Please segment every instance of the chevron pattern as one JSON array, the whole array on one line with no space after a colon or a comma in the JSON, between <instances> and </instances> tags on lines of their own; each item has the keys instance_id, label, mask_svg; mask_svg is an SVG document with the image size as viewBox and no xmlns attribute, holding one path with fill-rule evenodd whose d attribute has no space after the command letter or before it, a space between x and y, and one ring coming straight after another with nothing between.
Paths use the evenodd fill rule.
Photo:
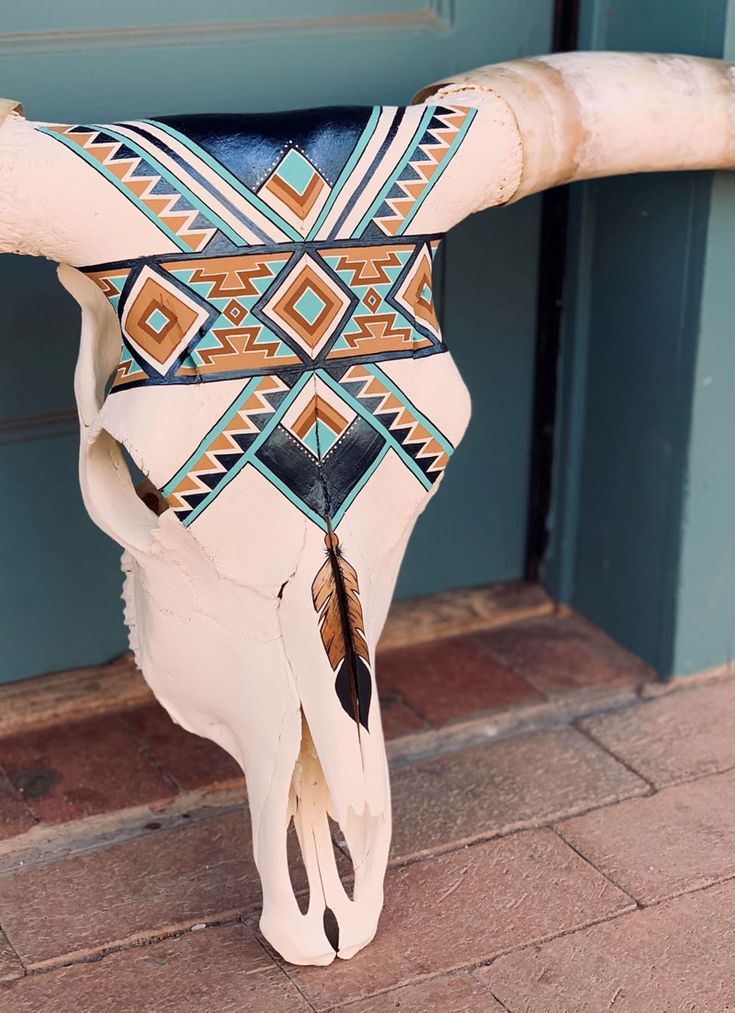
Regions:
<instances>
[{"instance_id":1,"label":"chevron pattern","mask_svg":"<svg viewBox=\"0 0 735 1013\"><path fill-rule=\"evenodd\" d=\"M274 253L262 255L217 258L202 260L165 262L161 265L181 284L194 291L214 308L218 315L209 329L182 363L179 373L181 377L282 368L299 365L302 359L274 332L253 315L253 310L291 259L292 253Z\"/></svg>"},{"instance_id":2,"label":"chevron pattern","mask_svg":"<svg viewBox=\"0 0 735 1013\"><path fill-rule=\"evenodd\" d=\"M124 143L102 129L90 126L49 125L43 132L56 134L68 147L76 147L88 161L95 163L104 169L109 179L152 219L158 222L168 234L177 240L180 248L198 252L206 246L217 232L200 207L196 207L167 179L147 161Z\"/></svg>"},{"instance_id":3,"label":"chevron pattern","mask_svg":"<svg viewBox=\"0 0 735 1013\"><path fill-rule=\"evenodd\" d=\"M111 304L113 309L117 312L119 308L119 302L123 288L131 271L130 267L114 269L109 271L95 271L87 272L87 276L97 285Z\"/></svg>"},{"instance_id":4,"label":"chevron pattern","mask_svg":"<svg viewBox=\"0 0 735 1013\"><path fill-rule=\"evenodd\" d=\"M339 380L340 385L347 389L357 401L367 408L374 419L384 427L432 484L442 475L453 449L446 440L413 406L392 384L386 383L386 377L374 365L352 365L344 372Z\"/></svg>"},{"instance_id":5,"label":"chevron pattern","mask_svg":"<svg viewBox=\"0 0 735 1013\"><path fill-rule=\"evenodd\" d=\"M250 381L236 401L208 434L185 464L161 491L177 517L187 526L218 493L245 463L245 456L289 389L286 383L274 375L267 375Z\"/></svg>"},{"instance_id":6,"label":"chevron pattern","mask_svg":"<svg viewBox=\"0 0 735 1013\"><path fill-rule=\"evenodd\" d=\"M435 107L431 112L423 134L401 169L391 182L382 202L373 217L373 221L384 234L394 236L401 234L407 223L414 214L452 156L474 116L475 110L465 108Z\"/></svg>"},{"instance_id":7,"label":"chevron pattern","mask_svg":"<svg viewBox=\"0 0 735 1013\"><path fill-rule=\"evenodd\" d=\"M428 255L430 281L431 247L406 244L351 249L323 249L320 254L330 268L359 298L348 322L330 351L330 360L364 354L376 360L395 351L412 353L431 347L433 342L440 340L432 302L429 308L435 326L428 335L420 320L427 312L421 300L424 294L415 293L415 307L406 298L399 304L395 301L398 291L406 288L406 274L414 272L410 265L417 254Z\"/></svg>"}]
</instances>

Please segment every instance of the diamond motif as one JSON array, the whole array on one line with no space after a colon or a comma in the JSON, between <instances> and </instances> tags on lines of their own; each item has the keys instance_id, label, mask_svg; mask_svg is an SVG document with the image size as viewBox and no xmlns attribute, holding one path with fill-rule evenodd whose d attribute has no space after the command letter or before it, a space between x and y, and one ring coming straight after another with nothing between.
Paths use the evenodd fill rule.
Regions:
<instances>
[{"instance_id":1,"label":"diamond motif","mask_svg":"<svg viewBox=\"0 0 735 1013\"><path fill-rule=\"evenodd\" d=\"M382 300L381 294L377 292L375 288L370 287L363 296L362 301L370 312L375 313L378 308L381 304Z\"/></svg>"},{"instance_id":2,"label":"diamond motif","mask_svg":"<svg viewBox=\"0 0 735 1013\"><path fill-rule=\"evenodd\" d=\"M264 199L287 220L298 227L313 219L321 208L328 195L329 187L326 181L308 159L296 149L291 146L258 191L260 197Z\"/></svg>"},{"instance_id":3,"label":"diamond motif","mask_svg":"<svg viewBox=\"0 0 735 1013\"><path fill-rule=\"evenodd\" d=\"M412 262L395 295L395 303L407 316L409 320L413 320L422 332L426 332L436 340L440 340L440 333L433 300L432 287L432 260L428 248L424 247Z\"/></svg>"},{"instance_id":4,"label":"diamond motif","mask_svg":"<svg viewBox=\"0 0 735 1013\"><path fill-rule=\"evenodd\" d=\"M236 325L240 324L247 314L247 310L236 299L232 299L224 308L222 312L225 317L231 322Z\"/></svg>"},{"instance_id":5,"label":"diamond motif","mask_svg":"<svg viewBox=\"0 0 735 1013\"><path fill-rule=\"evenodd\" d=\"M261 310L262 314L275 324L312 357L316 357L335 334L356 301L336 283L311 256L305 255L289 274Z\"/></svg>"},{"instance_id":6,"label":"diamond motif","mask_svg":"<svg viewBox=\"0 0 735 1013\"><path fill-rule=\"evenodd\" d=\"M161 375L165 375L193 340L198 338L201 330L211 315L184 291L174 285L166 276L146 265L137 277L126 300L121 317L121 328L132 351Z\"/></svg>"},{"instance_id":7,"label":"diamond motif","mask_svg":"<svg viewBox=\"0 0 735 1013\"><path fill-rule=\"evenodd\" d=\"M164 329L169 329L173 325L175 321L168 313L165 313L156 305L152 312L144 323L157 334L163 336L165 332Z\"/></svg>"},{"instance_id":8,"label":"diamond motif","mask_svg":"<svg viewBox=\"0 0 735 1013\"><path fill-rule=\"evenodd\" d=\"M341 436L345 433L356 414L318 378L304 390L285 414L282 423L285 429L318 459L323 459Z\"/></svg>"}]
</instances>

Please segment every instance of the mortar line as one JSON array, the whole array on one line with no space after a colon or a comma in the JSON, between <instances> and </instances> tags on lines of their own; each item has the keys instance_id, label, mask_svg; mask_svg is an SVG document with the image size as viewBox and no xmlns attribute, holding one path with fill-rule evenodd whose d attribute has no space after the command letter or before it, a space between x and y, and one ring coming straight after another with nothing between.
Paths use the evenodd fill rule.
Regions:
<instances>
[{"instance_id":1,"label":"mortar line","mask_svg":"<svg viewBox=\"0 0 735 1013\"><path fill-rule=\"evenodd\" d=\"M550 825L549 829L561 842L573 852L588 866L603 878L607 882L626 896L635 905L636 909L642 909L643 906L640 901L611 876L599 869L592 859L585 855L577 846L572 843L558 830L556 825Z\"/></svg>"},{"instance_id":2,"label":"mortar line","mask_svg":"<svg viewBox=\"0 0 735 1013\"><path fill-rule=\"evenodd\" d=\"M655 794L660 790L641 772L633 767L626 759L621 756L614 750L599 740L596 736L581 725L581 722L587 718L576 718L572 723L573 727L593 744L602 750L624 767L629 772L633 774L645 782L649 789L651 794Z\"/></svg>"},{"instance_id":3,"label":"mortar line","mask_svg":"<svg viewBox=\"0 0 735 1013\"><path fill-rule=\"evenodd\" d=\"M164 807L155 809L155 801L118 813L102 814L48 829L49 839L34 846L32 839L27 848L13 847L10 839L7 852L0 848L0 874L12 872L22 860L25 868L42 866L62 859L62 854L54 850L52 841L57 841L64 858L97 850L145 837L151 832L146 825L154 820L163 824L159 829L168 830L179 826L185 812L191 823L213 818L242 808L247 798L232 800L233 791L244 792L240 784L222 789L200 789L180 794ZM499 714L492 712L464 723L464 728L450 725L443 729L422 731L387 742L390 769L395 770L421 762L521 735L557 728L573 727L578 708L572 713L538 713L529 723L501 728L492 726ZM434 741L433 747L424 752L396 756L396 745L418 743L430 736ZM599 713L614 713L628 705L628 700L619 704ZM580 815L591 809L584 809L569 815ZM76 839L73 835L76 827L80 832ZM44 825L36 824L35 829Z\"/></svg>"},{"instance_id":4,"label":"mortar line","mask_svg":"<svg viewBox=\"0 0 735 1013\"><path fill-rule=\"evenodd\" d=\"M355 1002L463 970L471 971L491 965L502 957L592 928L598 925L616 921L629 915L649 910L691 894L705 892L735 880L735 873L714 882L661 898L644 905L638 902L611 880L609 881L631 900L634 907L610 914L503 950L491 957L442 969L433 974L422 975L390 985L366 996L359 996L330 1008L347 1008ZM76 958L66 959L61 955L57 963L50 963L40 967L29 967L19 958L26 977L53 972L65 967L83 963L94 963L112 954L151 945L170 939L187 935L194 930L190 927L154 932L149 936L104 946L97 951ZM303 996L302 990L282 963L282 958L273 950L255 927L249 923L247 912L240 912L235 915L203 920L206 928L200 931L241 923L251 931L263 950L268 954ZM304 999L315 1013L319 1010L304 994ZM595 868L584 856L580 856L590 867Z\"/></svg>"}]
</instances>

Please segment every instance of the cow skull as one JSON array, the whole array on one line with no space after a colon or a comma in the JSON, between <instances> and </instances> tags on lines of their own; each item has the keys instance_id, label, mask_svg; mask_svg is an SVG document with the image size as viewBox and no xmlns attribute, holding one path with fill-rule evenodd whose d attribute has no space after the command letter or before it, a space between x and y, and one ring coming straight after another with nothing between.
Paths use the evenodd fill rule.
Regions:
<instances>
[{"instance_id":1,"label":"cow skull","mask_svg":"<svg viewBox=\"0 0 735 1013\"><path fill-rule=\"evenodd\" d=\"M59 278L82 307L82 337L75 383L81 430L80 480L85 504L94 521L123 547L126 616L137 661L157 697L179 724L222 745L241 765L247 779L255 859L263 885L262 931L287 961L320 964L356 953L376 933L390 838L389 782L375 686L375 651L408 537L469 421L468 393L439 334L431 293L431 265L441 235L466 215L572 179L643 170L735 165L734 103L730 65L688 58L606 54L569 54L484 68L430 88L409 108L330 109L271 116L175 117L105 125L32 123L13 102L0 106L0 251L46 256L60 262ZM308 907L302 912L289 877L286 831L294 822L309 885ZM340 879L329 820L339 824L355 874L350 892ZM142 496L135 492L126 457L146 475Z\"/></svg>"}]
</instances>

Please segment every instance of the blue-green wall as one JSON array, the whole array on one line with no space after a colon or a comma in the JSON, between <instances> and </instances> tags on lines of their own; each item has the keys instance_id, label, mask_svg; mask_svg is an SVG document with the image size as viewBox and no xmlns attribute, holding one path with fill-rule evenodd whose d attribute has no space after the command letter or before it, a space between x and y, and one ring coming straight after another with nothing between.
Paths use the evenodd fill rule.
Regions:
<instances>
[{"instance_id":1,"label":"blue-green wall","mask_svg":"<svg viewBox=\"0 0 735 1013\"><path fill-rule=\"evenodd\" d=\"M333 103L404 103L424 84L460 69L549 50L554 6L547 0L317 0L296 4L291 0L215 0L203 6L190 0L154 4L137 0L119 6L84 0L11 0L3 5L0 32L15 35L0 61L0 95L21 99L31 119L99 121L175 112L264 110ZM0 682L107 659L126 648L121 616L118 550L86 520L77 489L72 384L79 323L77 309L56 283L51 265L6 256L0 260L4 315L3 376L0 386L0 461L4 482L0 536ZM540 204L535 200L503 211L486 213L460 226L447 240L440 283L446 335L475 400L472 427L437 495L418 525L400 578L399 595L521 576L523 572Z\"/></svg>"},{"instance_id":2,"label":"blue-green wall","mask_svg":"<svg viewBox=\"0 0 735 1013\"><path fill-rule=\"evenodd\" d=\"M698 670L728 661L735 599L735 540L727 522L735 477L727 452L735 402L731 323L733 230L726 234L735 214L733 180L702 172L628 177L580 184L573 188L560 381L559 417L551 548L543 576L551 589L657 668L663 676ZM628 0L583 5L580 48L673 51L720 57L725 47L727 0L634 3Z\"/></svg>"}]
</instances>

